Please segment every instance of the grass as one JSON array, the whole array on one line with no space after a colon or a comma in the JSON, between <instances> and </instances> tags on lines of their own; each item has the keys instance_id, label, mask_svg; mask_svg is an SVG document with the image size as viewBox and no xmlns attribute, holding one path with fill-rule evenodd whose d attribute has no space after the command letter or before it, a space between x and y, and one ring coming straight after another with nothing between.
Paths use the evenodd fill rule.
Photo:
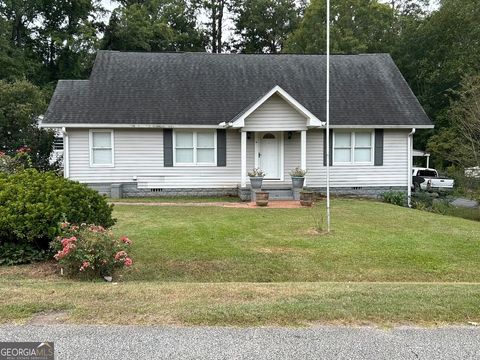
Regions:
<instances>
[{"instance_id":1,"label":"grass","mask_svg":"<svg viewBox=\"0 0 480 360\"><path fill-rule=\"evenodd\" d=\"M50 312L60 311L65 322L91 324L192 325L262 326L269 325L294 326L321 323L350 324L375 324L385 326L400 324L434 325L457 324L480 320L480 284L393 284L371 283L277 283L273 284L257 283L188 283L128 282L116 284L98 283L81 283L66 281L38 279L34 280L0 280L0 323L24 323Z\"/></svg>"},{"instance_id":2,"label":"grass","mask_svg":"<svg viewBox=\"0 0 480 360\"><path fill-rule=\"evenodd\" d=\"M466 208L454 207L452 206L445 209L445 215L454 216L475 221L480 222L480 208Z\"/></svg>"},{"instance_id":3,"label":"grass","mask_svg":"<svg viewBox=\"0 0 480 360\"><path fill-rule=\"evenodd\" d=\"M0 323L22 323L37 319L41 324L43 314L60 312L66 322L98 324L154 324L252 326L261 325L306 325L316 323L368 324L392 325L399 324L440 325L480 322L480 267L480 224L469 220L408 209L373 201L337 199L332 202L333 233L319 236L313 228L319 219L324 204L312 209L256 209L209 207L189 207L115 206L118 223L113 230L118 234L127 234L135 242L131 251L135 261L135 267L125 274L118 284L99 282L81 282L60 278L50 264L9 267L0 267Z\"/></svg>"},{"instance_id":4,"label":"grass","mask_svg":"<svg viewBox=\"0 0 480 360\"><path fill-rule=\"evenodd\" d=\"M241 281L250 282L316 281L478 281L480 277L479 259L480 251L480 224L463 219L403 208L378 202L355 200L335 200L332 205L333 233L321 236L313 234L314 215L318 217L323 207L311 209L246 209L230 208L117 206L115 212L118 222L115 231L120 234L126 233L134 240L133 255L136 262L136 271L127 275L126 280L205 282Z\"/></svg>"}]
</instances>

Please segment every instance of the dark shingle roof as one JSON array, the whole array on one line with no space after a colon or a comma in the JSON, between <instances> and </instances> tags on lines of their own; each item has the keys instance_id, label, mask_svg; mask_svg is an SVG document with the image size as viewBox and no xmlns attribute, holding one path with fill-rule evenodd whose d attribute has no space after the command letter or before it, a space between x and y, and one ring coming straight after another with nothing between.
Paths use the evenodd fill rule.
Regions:
<instances>
[{"instance_id":1,"label":"dark shingle roof","mask_svg":"<svg viewBox=\"0 0 480 360\"><path fill-rule=\"evenodd\" d=\"M277 85L281 87L321 120L325 120L325 55L251 55L191 53L146 53L99 51L89 80L77 80L59 81L44 119L43 124L185 124L214 125L231 120ZM370 54L366 55L337 55L331 57L331 125L408 125L415 126L432 124L388 54Z\"/></svg>"}]
</instances>

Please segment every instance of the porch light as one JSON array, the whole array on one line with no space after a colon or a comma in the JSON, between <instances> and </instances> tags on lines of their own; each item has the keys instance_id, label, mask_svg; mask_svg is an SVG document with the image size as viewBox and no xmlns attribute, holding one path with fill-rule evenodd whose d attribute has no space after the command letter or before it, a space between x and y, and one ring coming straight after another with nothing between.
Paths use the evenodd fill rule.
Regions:
<instances>
[{"instance_id":1,"label":"porch light","mask_svg":"<svg viewBox=\"0 0 480 360\"><path fill-rule=\"evenodd\" d=\"M291 140L293 136L293 132L292 131L288 131L290 132L287 132L287 139L290 140Z\"/></svg>"}]
</instances>

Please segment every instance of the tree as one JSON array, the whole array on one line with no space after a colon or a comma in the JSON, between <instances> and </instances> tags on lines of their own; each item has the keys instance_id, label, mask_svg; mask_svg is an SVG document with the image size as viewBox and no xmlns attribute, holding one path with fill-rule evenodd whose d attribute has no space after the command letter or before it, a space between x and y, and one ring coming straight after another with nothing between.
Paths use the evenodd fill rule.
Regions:
<instances>
[{"instance_id":1,"label":"tree","mask_svg":"<svg viewBox=\"0 0 480 360\"><path fill-rule=\"evenodd\" d=\"M460 90L454 92L454 96L458 99L453 102L448 114L451 126L443 129L436 135L431 138L428 144L429 150L443 159L463 167L480 166L480 73L478 74L464 78Z\"/></svg>"},{"instance_id":2,"label":"tree","mask_svg":"<svg viewBox=\"0 0 480 360\"><path fill-rule=\"evenodd\" d=\"M388 5L381 3L376 0L339 0L331 3L331 52L338 54L350 54L370 52L385 52L389 50L393 41L392 24L394 20L394 13ZM305 14L297 30L287 39L285 51L296 53L326 53L326 0L313 0L306 9Z\"/></svg>"},{"instance_id":3,"label":"tree","mask_svg":"<svg viewBox=\"0 0 480 360\"><path fill-rule=\"evenodd\" d=\"M224 47L223 38L224 14L228 6L230 6L232 0L197 0L196 5L204 9L207 14L209 21L204 25L207 25L207 35L209 38L209 44L211 48L212 53L221 53Z\"/></svg>"},{"instance_id":4,"label":"tree","mask_svg":"<svg viewBox=\"0 0 480 360\"><path fill-rule=\"evenodd\" d=\"M46 104L44 95L39 88L26 81L18 81L10 83L0 79L0 137L1 151L9 155L14 155L16 151L23 147L31 148L32 165L37 168L42 169L48 168L50 155L53 149L53 140L54 136L53 132L38 128L38 116L45 110Z\"/></svg>"},{"instance_id":5,"label":"tree","mask_svg":"<svg viewBox=\"0 0 480 360\"><path fill-rule=\"evenodd\" d=\"M99 0L55 0L53 1L42 1L38 11L42 19L35 28L36 34L31 41L34 49L41 59L45 70L45 78L41 82L46 82L68 78L87 78L97 48L98 36L103 27L100 18L104 12Z\"/></svg>"},{"instance_id":6,"label":"tree","mask_svg":"<svg viewBox=\"0 0 480 360\"><path fill-rule=\"evenodd\" d=\"M235 33L239 38L234 47L238 51L246 53L278 53L282 51L284 43L288 35L292 33L296 28L300 20L300 15L301 9L296 4L295 0L236 0L232 9L234 15Z\"/></svg>"},{"instance_id":7,"label":"tree","mask_svg":"<svg viewBox=\"0 0 480 360\"><path fill-rule=\"evenodd\" d=\"M196 8L186 0L145 0L143 1L122 1L123 6L114 10L109 22L102 47L106 49L119 50L164 51L204 51L206 43L205 34L196 27Z\"/></svg>"},{"instance_id":8,"label":"tree","mask_svg":"<svg viewBox=\"0 0 480 360\"><path fill-rule=\"evenodd\" d=\"M398 42L393 54L395 60L410 85L438 129L449 125L447 112L451 102L451 89L458 89L463 76L480 72L480 8L477 0L443 0L439 9L421 21L407 28Z\"/></svg>"}]
</instances>

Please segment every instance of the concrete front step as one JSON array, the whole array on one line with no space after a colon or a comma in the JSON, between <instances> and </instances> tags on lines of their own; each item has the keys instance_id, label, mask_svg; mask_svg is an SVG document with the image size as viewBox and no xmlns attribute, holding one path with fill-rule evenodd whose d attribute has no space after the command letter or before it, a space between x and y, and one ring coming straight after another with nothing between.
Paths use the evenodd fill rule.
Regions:
<instances>
[{"instance_id":1,"label":"concrete front step","mask_svg":"<svg viewBox=\"0 0 480 360\"><path fill-rule=\"evenodd\" d=\"M263 190L269 192L269 199L272 200L293 200L293 190L291 189L267 189Z\"/></svg>"},{"instance_id":2,"label":"concrete front step","mask_svg":"<svg viewBox=\"0 0 480 360\"><path fill-rule=\"evenodd\" d=\"M294 199L299 196L294 196L294 191L290 188L273 188L270 187L266 188L262 188L262 191L264 191L269 193L269 199L272 200L294 200ZM254 192L256 191L252 191L252 201L256 200L255 199Z\"/></svg>"}]
</instances>

